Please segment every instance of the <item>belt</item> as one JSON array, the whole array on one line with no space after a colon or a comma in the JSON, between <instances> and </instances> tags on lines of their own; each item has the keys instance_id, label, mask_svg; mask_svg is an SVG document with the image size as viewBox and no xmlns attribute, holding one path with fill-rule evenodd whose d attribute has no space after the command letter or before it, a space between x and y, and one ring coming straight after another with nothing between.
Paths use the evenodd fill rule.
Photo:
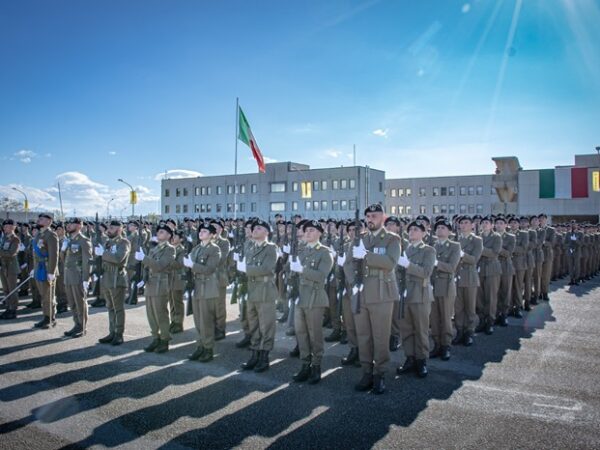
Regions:
<instances>
[{"instance_id":1,"label":"belt","mask_svg":"<svg viewBox=\"0 0 600 450\"><path fill-rule=\"evenodd\" d=\"M260 276L252 277L248 277L248 281L255 282L265 282L274 281L274 277L270 275L265 275L267 276Z\"/></svg>"}]
</instances>

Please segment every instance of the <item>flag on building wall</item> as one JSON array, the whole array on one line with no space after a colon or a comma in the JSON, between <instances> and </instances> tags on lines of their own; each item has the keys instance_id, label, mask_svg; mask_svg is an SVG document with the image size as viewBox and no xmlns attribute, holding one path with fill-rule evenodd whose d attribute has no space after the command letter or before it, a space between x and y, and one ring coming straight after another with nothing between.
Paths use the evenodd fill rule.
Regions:
<instances>
[{"instance_id":1,"label":"flag on building wall","mask_svg":"<svg viewBox=\"0 0 600 450\"><path fill-rule=\"evenodd\" d=\"M588 167L562 167L554 169L544 169L539 171L539 198L555 198L559 199L586 198L589 196L588 187Z\"/></svg>"},{"instance_id":2,"label":"flag on building wall","mask_svg":"<svg viewBox=\"0 0 600 450\"><path fill-rule=\"evenodd\" d=\"M238 138L248 146L251 150L254 158L258 164L258 168L261 173L265 173L265 164L263 156L259 148L253 135L249 124L240 106L239 108L239 129Z\"/></svg>"}]
</instances>

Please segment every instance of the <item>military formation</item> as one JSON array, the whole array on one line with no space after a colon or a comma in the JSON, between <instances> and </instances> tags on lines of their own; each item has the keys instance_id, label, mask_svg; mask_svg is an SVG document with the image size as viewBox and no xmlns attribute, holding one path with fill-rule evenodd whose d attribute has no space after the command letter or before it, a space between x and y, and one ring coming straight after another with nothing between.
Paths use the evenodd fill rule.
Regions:
<instances>
[{"instance_id":1,"label":"military formation","mask_svg":"<svg viewBox=\"0 0 600 450\"><path fill-rule=\"evenodd\" d=\"M108 308L107 334L98 340L101 345L122 345L126 326L126 304L136 304L143 294L151 340L144 352L167 353L173 334L184 332L184 318L192 314L197 346L188 359L206 364L214 359L218 342L226 338L228 288L230 303L238 305L243 337L235 347L250 349L248 358L240 353L241 371L267 372L278 324L297 341L289 356L300 360L292 379L297 383L318 384L326 342L338 342L350 348L340 364L361 369L354 389L379 394L385 392L385 378L389 370L390 353L402 348L407 359L395 372L426 378L428 358L450 359L452 346L473 346L476 337L494 334L494 327L507 327L509 315L519 320L540 302L549 300L550 282L567 277L569 285L579 285L600 272L600 228L596 225L571 223L550 225L545 214L534 216L461 216L432 218L422 215L411 220L385 215L382 206L376 203L349 220L308 220L296 215L288 221L278 215L272 223L258 218L236 219L185 218L181 223L171 219L154 224L140 219L127 222L72 219L55 224L51 215L40 213L36 223L18 223L5 219L0 237L0 279L4 294L2 320L17 319L19 297L32 295L26 310L42 309L42 319L33 326L43 330L56 326L56 314L71 310L73 325L64 335L75 339L87 334L88 305Z\"/></svg>"}]
</instances>

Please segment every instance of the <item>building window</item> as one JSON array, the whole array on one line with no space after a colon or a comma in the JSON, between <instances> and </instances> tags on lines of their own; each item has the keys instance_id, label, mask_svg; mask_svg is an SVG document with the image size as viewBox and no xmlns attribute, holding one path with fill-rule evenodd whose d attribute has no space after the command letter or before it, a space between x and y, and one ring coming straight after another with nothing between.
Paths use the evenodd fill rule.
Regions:
<instances>
[{"instance_id":1,"label":"building window","mask_svg":"<svg viewBox=\"0 0 600 450\"><path fill-rule=\"evenodd\" d=\"M199 213L200 211L200 206L199 204L195 204L194 207L194 213Z\"/></svg>"},{"instance_id":2,"label":"building window","mask_svg":"<svg viewBox=\"0 0 600 450\"><path fill-rule=\"evenodd\" d=\"M170 195L170 189L166 188L168 189L165 189L165 193L164 195L165 197L169 197Z\"/></svg>"},{"instance_id":3,"label":"building window","mask_svg":"<svg viewBox=\"0 0 600 450\"><path fill-rule=\"evenodd\" d=\"M257 184L251 184L251 193L253 194L257 193Z\"/></svg>"},{"instance_id":4,"label":"building window","mask_svg":"<svg viewBox=\"0 0 600 450\"><path fill-rule=\"evenodd\" d=\"M221 195L223 194L223 190L222 186L216 186L216 193L217 195Z\"/></svg>"},{"instance_id":5,"label":"building window","mask_svg":"<svg viewBox=\"0 0 600 450\"><path fill-rule=\"evenodd\" d=\"M356 200L350 200L349 203L349 210L354 211L356 210Z\"/></svg>"},{"instance_id":6,"label":"building window","mask_svg":"<svg viewBox=\"0 0 600 450\"><path fill-rule=\"evenodd\" d=\"M476 207L477 214L483 214L483 204L477 204Z\"/></svg>"},{"instance_id":7,"label":"building window","mask_svg":"<svg viewBox=\"0 0 600 450\"><path fill-rule=\"evenodd\" d=\"M410 206L406 206L405 211L407 215L413 214L412 213L412 207Z\"/></svg>"},{"instance_id":8,"label":"building window","mask_svg":"<svg viewBox=\"0 0 600 450\"><path fill-rule=\"evenodd\" d=\"M460 196L466 196L467 194L467 190L465 186L460 186L459 191Z\"/></svg>"},{"instance_id":9,"label":"building window","mask_svg":"<svg viewBox=\"0 0 600 450\"><path fill-rule=\"evenodd\" d=\"M234 193L234 186L232 185L227 185L227 194L231 195L232 194Z\"/></svg>"},{"instance_id":10,"label":"building window","mask_svg":"<svg viewBox=\"0 0 600 450\"><path fill-rule=\"evenodd\" d=\"M206 212L206 209L205 204L200 204L200 212Z\"/></svg>"},{"instance_id":11,"label":"building window","mask_svg":"<svg viewBox=\"0 0 600 450\"><path fill-rule=\"evenodd\" d=\"M165 205L164 210L165 210L165 214L169 214L170 212L170 207L169 205Z\"/></svg>"},{"instance_id":12,"label":"building window","mask_svg":"<svg viewBox=\"0 0 600 450\"><path fill-rule=\"evenodd\" d=\"M312 184L312 190L314 191L318 191L319 189L319 182L317 181L313 181Z\"/></svg>"},{"instance_id":13,"label":"building window","mask_svg":"<svg viewBox=\"0 0 600 450\"><path fill-rule=\"evenodd\" d=\"M422 188L419 188L419 197L425 197L426 195L426 189L424 187L420 187Z\"/></svg>"},{"instance_id":14,"label":"building window","mask_svg":"<svg viewBox=\"0 0 600 450\"><path fill-rule=\"evenodd\" d=\"M319 209L319 201L313 201L313 209L314 211L318 211Z\"/></svg>"},{"instance_id":15,"label":"building window","mask_svg":"<svg viewBox=\"0 0 600 450\"><path fill-rule=\"evenodd\" d=\"M456 187L452 186L448 188L448 195L451 196L455 196L455 188Z\"/></svg>"},{"instance_id":16,"label":"building window","mask_svg":"<svg viewBox=\"0 0 600 450\"><path fill-rule=\"evenodd\" d=\"M483 195L483 186L479 185L477 186L476 187L476 195Z\"/></svg>"},{"instance_id":17,"label":"building window","mask_svg":"<svg viewBox=\"0 0 600 450\"><path fill-rule=\"evenodd\" d=\"M176 197L180 197L181 193L181 192L180 188L176 188Z\"/></svg>"},{"instance_id":18,"label":"building window","mask_svg":"<svg viewBox=\"0 0 600 450\"><path fill-rule=\"evenodd\" d=\"M297 182L292 182L292 190L293 192L297 192L299 187L299 183Z\"/></svg>"},{"instance_id":19,"label":"building window","mask_svg":"<svg viewBox=\"0 0 600 450\"><path fill-rule=\"evenodd\" d=\"M324 211L328 210L328 204L327 200L322 200L321 203L321 210Z\"/></svg>"},{"instance_id":20,"label":"building window","mask_svg":"<svg viewBox=\"0 0 600 450\"><path fill-rule=\"evenodd\" d=\"M445 215L445 213L446 215L448 211L447 208L447 204L446 206L445 204L440 206L440 213Z\"/></svg>"},{"instance_id":21,"label":"building window","mask_svg":"<svg viewBox=\"0 0 600 450\"><path fill-rule=\"evenodd\" d=\"M305 209L306 211L310 211L312 208L312 202L310 201L305 201Z\"/></svg>"},{"instance_id":22,"label":"building window","mask_svg":"<svg viewBox=\"0 0 600 450\"><path fill-rule=\"evenodd\" d=\"M440 192L441 196L447 196L447 188L445 187L441 187L441 188Z\"/></svg>"},{"instance_id":23,"label":"building window","mask_svg":"<svg viewBox=\"0 0 600 450\"><path fill-rule=\"evenodd\" d=\"M403 205L399 205L401 206L398 206L398 214L400 215L404 215L405 211L405 207Z\"/></svg>"},{"instance_id":24,"label":"building window","mask_svg":"<svg viewBox=\"0 0 600 450\"><path fill-rule=\"evenodd\" d=\"M194 190L194 194L195 196L199 196L200 194L200 189L199 187L195 187Z\"/></svg>"},{"instance_id":25,"label":"building window","mask_svg":"<svg viewBox=\"0 0 600 450\"><path fill-rule=\"evenodd\" d=\"M227 213L232 213L233 211L233 204L231 203L227 203Z\"/></svg>"},{"instance_id":26,"label":"building window","mask_svg":"<svg viewBox=\"0 0 600 450\"><path fill-rule=\"evenodd\" d=\"M427 209L425 205L420 205L419 210L419 214L425 214L427 213Z\"/></svg>"},{"instance_id":27,"label":"building window","mask_svg":"<svg viewBox=\"0 0 600 450\"><path fill-rule=\"evenodd\" d=\"M339 182L336 178L336 180L332 180L332 189L335 190L339 189Z\"/></svg>"},{"instance_id":28,"label":"building window","mask_svg":"<svg viewBox=\"0 0 600 450\"><path fill-rule=\"evenodd\" d=\"M434 214L438 214L440 213L440 209L439 205L433 205L432 209L432 213Z\"/></svg>"},{"instance_id":29,"label":"building window","mask_svg":"<svg viewBox=\"0 0 600 450\"><path fill-rule=\"evenodd\" d=\"M245 212L245 203L240 203L239 206L239 211L241 212Z\"/></svg>"},{"instance_id":30,"label":"building window","mask_svg":"<svg viewBox=\"0 0 600 450\"><path fill-rule=\"evenodd\" d=\"M292 211L297 211L298 209L298 202L296 201L292 201Z\"/></svg>"},{"instance_id":31,"label":"building window","mask_svg":"<svg viewBox=\"0 0 600 450\"><path fill-rule=\"evenodd\" d=\"M406 188L405 191L407 197L410 197L412 194L412 189L410 188Z\"/></svg>"},{"instance_id":32,"label":"building window","mask_svg":"<svg viewBox=\"0 0 600 450\"><path fill-rule=\"evenodd\" d=\"M435 197L440 195L440 191L439 187L433 187L432 191L432 195Z\"/></svg>"},{"instance_id":33,"label":"building window","mask_svg":"<svg viewBox=\"0 0 600 450\"><path fill-rule=\"evenodd\" d=\"M189 205L185 204L183 206L183 213L188 213L188 206Z\"/></svg>"},{"instance_id":34,"label":"building window","mask_svg":"<svg viewBox=\"0 0 600 450\"><path fill-rule=\"evenodd\" d=\"M466 204L460 204L459 208L459 212L462 214L465 214L467 212L467 208Z\"/></svg>"},{"instance_id":35,"label":"building window","mask_svg":"<svg viewBox=\"0 0 600 450\"><path fill-rule=\"evenodd\" d=\"M383 192L383 182L379 182L379 192Z\"/></svg>"},{"instance_id":36,"label":"building window","mask_svg":"<svg viewBox=\"0 0 600 450\"><path fill-rule=\"evenodd\" d=\"M277 193L286 192L286 183L284 182L275 182L270 184L270 192L273 193Z\"/></svg>"},{"instance_id":37,"label":"building window","mask_svg":"<svg viewBox=\"0 0 600 450\"><path fill-rule=\"evenodd\" d=\"M206 195L206 189L205 187L201 187L200 190L200 195L202 196Z\"/></svg>"},{"instance_id":38,"label":"building window","mask_svg":"<svg viewBox=\"0 0 600 450\"><path fill-rule=\"evenodd\" d=\"M332 209L333 211L337 211L339 208L339 201L337 200L333 200L332 203Z\"/></svg>"},{"instance_id":39,"label":"building window","mask_svg":"<svg viewBox=\"0 0 600 450\"><path fill-rule=\"evenodd\" d=\"M475 212L475 208L473 204L469 204L468 206L468 210L469 214L473 214Z\"/></svg>"},{"instance_id":40,"label":"building window","mask_svg":"<svg viewBox=\"0 0 600 450\"><path fill-rule=\"evenodd\" d=\"M398 191L398 197L403 197L405 195L405 191L404 188L399 188Z\"/></svg>"},{"instance_id":41,"label":"building window","mask_svg":"<svg viewBox=\"0 0 600 450\"><path fill-rule=\"evenodd\" d=\"M349 182L349 188L352 189L356 189L356 180L354 179L350 179Z\"/></svg>"},{"instance_id":42,"label":"building window","mask_svg":"<svg viewBox=\"0 0 600 450\"><path fill-rule=\"evenodd\" d=\"M180 214L181 212L181 207L178 203L176 206L176 214Z\"/></svg>"},{"instance_id":43,"label":"building window","mask_svg":"<svg viewBox=\"0 0 600 450\"><path fill-rule=\"evenodd\" d=\"M251 212L256 212L257 206L256 202L251 202Z\"/></svg>"},{"instance_id":44,"label":"building window","mask_svg":"<svg viewBox=\"0 0 600 450\"><path fill-rule=\"evenodd\" d=\"M321 183L321 190L327 190L327 182L326 180L322 180Z\"/></svg>"},{"instance_id":45,"label":"building window","mask_svg":"<svg viewBox=\"0 0 600 450\"><path fill-rule=\"evenodd\" d=\"M239 186L240 188L240 192L241 194L245 194L246 192L246 186L247 185L243 184Z\"/></svg>"},{"instance_id":46,"label":"building window","mask_svg":"<svg viewBox=\"0 0 600 450\"><path fill-rule=\"evenodd\" d=\"M391 197L396 197L397 195L397 190L395 189L391 189L390 192Z\"/></svg>"},{"instance_id":47,"label":"building window","mask_svg":"<svg viewBox=\"0 0 600 450\"><path fill-rule=\"evenodd\" d=\"M221 213L222 211L222 204L216 204L216 211L217 213Z\"/></svg>"},{"instance_id":48,"label":"building window","mask_svg":"<svg viewBox=\"0 0 600 450\"><path fill-rule=\"evenodd\" d=\"M391 214L394 215L397 213L396 210L397 212L397 208L394 204L392 207L391 205Z\"/></svg>"},{"instance_id":49,"label":"building window","mask_svg":"<svg viewBox=\"0 0 600 450\"><path fill-rule=\"evenodd\" d=\"M207 195L212 195L212 188L213 187L209 186L205 189L207 190Z\"/></svg>"},{"instance_id":50,"label":"building window","mask_svg":"<svg viewBox=\"0 0 600 450\"><path fill-rule=\"evenodd\" d=\"M469 186L468 189L468 195L470 196L474 195L475 191L474 186Z\"/></svg>"},{"instance_id":51,"label":"building window","mask_svg":"<svg viewBox=\"0 0 600 450\"><path fill-rule=\"evenodd\" d=\"M340 209L345 211L346 209L347 211L348 203L347 205L347 200L341 200L340 203Z\"/></svg>"},{"instance_id":52,"label":"building window","mask_svg":"<svg viewBox=\"0 0 600 450\"><path fill-rule=\"evenodd\" d=\"M347 179L341 179L340 182L340 189L347 189Z\"/></svg>"},{"instance_id":53,"label":"building window","mask_svg":"<svg viewBox=\"0 0 600 450\"><path fill-rule=\"evenodd\" d=\"M206 204L206 211L209 213L213 212L212 211L212 205L210 204Z\"/></svg>"},{"instance_id":54,"label":"building window","mask_svg":"<svg viewBox=\"0 0 600 450\"><path fill-rule=\"evenodd\" d=\"M188 196L188 190L187 188L183 188L183 196L186 197Z\"/></svg>"},{"instance_id":55,"label":"building window","mask_svg":"<svg viewBox=\"0 0 600 450\"><path fill-rule=\"evenodd\" d=\"M455 210L455 206L454 204L450 204L448 207L448 214L453 215L454 215L456 211Z\"/></svg>"}]
</instances>

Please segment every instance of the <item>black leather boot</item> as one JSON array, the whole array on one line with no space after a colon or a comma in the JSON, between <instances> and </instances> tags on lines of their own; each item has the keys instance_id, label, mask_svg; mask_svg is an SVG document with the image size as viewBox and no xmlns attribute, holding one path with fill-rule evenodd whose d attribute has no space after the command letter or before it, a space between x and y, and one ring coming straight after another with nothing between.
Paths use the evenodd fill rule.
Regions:
<instances>
[{"instance_id":1,"label":"black leather boot","mask_svg":"<svg viewBox=\"0 0 600 450\"><path fill-rule=\"evenodd\" d=\"M161 342L159 338L155 338L148 346L144 348L144 351L147 352L153 352L157 349Z\"/></svg>"},{"instance_id":2,"label":"black leather boot","mask_svg":"<svg viewBox=\"0 0 600 450\"><path fill-rule=\"evenodd\" d=\"M340 340L341 336L341 331L338 329L331 331L330 335L329 335L324 338L325 342L336 342Z\"/></svg>"},{"instance_id":3,"label":"black leather boot","mask_svg":"<svg viewBox=\"0 0 600 450\"><path fill-rule=\"evenodd\" d=\"M320 365L311 365L310 371L310 375L308 379L308 383L311 384L317 384L321 379L321 370Z\"/></svg>"},{"instance_id":4,"label":"black leather boot","mask_svg":"<svg viewBox=\"0 0 600 450\"><path fill-rule=\"evenodd\" d=\"M396 371L399 375L408 373L414 371L416 368L416 361L414 357L415 356L408 356L405 361L403 365L398 367Z\"/></svg>"},{"instance_id":5,"label":"black leather boot","mask_svg":"<svg viewBox=\"0 0 600 450\"><path fill-rule=\"evenodd\" d=\"M201 357L205 350L203 346L198 346L196 350L187 358L192 361L197 360Z\"/></svg>"},{"instance_id":6,"label":"black leather boot","mask_svg":"<svg viewBox=\"0 0 600 450\"><path fill-rule=\"evenodd\" d=\"M258 373L263 372L269 369L269 357L268 359L269 352L264 350L260 351L259 350L258 361L258 362L254 368L254 371Z\"/></svg>"},{"instance_id":7,"label":"black leather boot","mask_svg":"<svg viewBox=\"0 0 600 450\"><path fill-rule=\"evenodd\" d=\"M168 351L169 349L169 341L167 340L160 339L159 341L159 345L155 348L154 352L157 353L164 353Z\"/></svg>"},{"instance_id":8,"label":"black leather boot","mask_svg":"<svg viewBox=\"0 0 600 450\"><path fill-rule=\"evenodd\" d=\"M255 350L252 350L252 353L250 359L246 362L241 365L242 370L253 370L258 363L259 359L259 351Z\"/></svg>"},{"instance_id":9,"label":"black leather boot","mask_svg":"<svg viewBox=\"0 0 600 450\"><path fill-rule=\"evenodd\" d=\"M375 374L373 377L373 384L371 392L378 395L382 394L385 392L385 388L384 375L382 374Z\"/></svg>"},{"instance_id":10,"label":"black leather boot","mask_svg":"<svg viewBox=\"0 0 600 450\"><path fill-rule=\"evenodd\" d=\"M360 391L366 391L370 390L373 386L374 378L372 374L370 373L364 373L361 379L355 386L355 390Z\"/></svg>"},{"instance_id":11,"label":"black leather boot","mask_svg":"<svg viewBox=\"0 0 600 450\"><path fill-rule=\"evenodd\" d=\"M111 345L116 346L123 344L124 341L122 333L115 333L113 340L111 341Z\"/></svg>"},{"instance_id":12,"label":"black leather boot","mask_svg":"<svg viewBox=\"0 0 600 450\"><path fill-rule=\"evenodd\" d=\"M308 380L310 376L311 372L311 368L310 363L306 362L304 362L300 370L300 371L293 375L293 380L296 382L303 382Z\"/></svg>"},{"instance_id":13,"label":"black leather boot","mask_svg":"<svg viewBox=\"0 0 600 450\"><path fill-rule=\"evenodd\" d=\"M244 348L249 346L251 342L251 338L250 335L245 335L243 339L235 344L237 348Z\"/></svg>"},{"instance_id":14,"label":"black leather boot","mask_svg":"<svg viewBox=\"0 0 600 450\"><path fill-rule=\"evenodd\" d=\"M416 372L418 377L420 378L424 378L428 375L428 371L425 359L419 359L421 360L416 360Z\"/></svg>"},{"instance_id":15,"label":"black leather boot","mask_svg":"<svg viewBox=\"0 0 600 450\"><path fill-rule=\"evenodd\" d=\"M300 355L299 347L297 343L293 350L289 352L289 356L294 358L298 358Z\"/></svg>"},{"instance_id":16,"label":"black leather boot","mask_svg":"<svg viewBox=\"0 0 600 450\"><path fill-rule=\"evenodd\" d=\"M446 361L450 359L451 355L449 346L442 346L441 349L441 354L440 356L443 361Z\"/></svg>"},{"instance_id":17,"label":"black leather boot","mask_svg":"<svg viewBox=\"0 0 600 450\"><path fill-rule=\"evenodd\" d=\"M214 356L213 349L205 349L205 350L202 355L198 358L198 361L204 363L208 362L212 360Z\"/></svg>"},{"instance_id":18,"label":"black leather boot","mask_svg":"<svg viewBox=\"0 0 600 450\"><path fill-rule=\"evenodd\" d=\"M389 346L389 350L393 352L398 350L400 346L400 340L398 336L396 335L390 335Z\"/></svg>"},{"instance_id":19,"label":"black leather boot","mask_svg":"<svg viewBox=\"0 0 600 450\"><path fill-rule=\"evenodd\" d=\"M353 346L350 350L349 354L341 360L342 365L353 365L359 358L358 348Z\"/></svg>"},{"instance_id":20,"label":"black leather boot","mask_svg":"<svg viewBox=\"0 0 600 450\"><path fill-rule=\"evenodd\" d=\"M111 333L106 336L98 340L99 343L104 344L111 343L114 337L114 333Z\"/></svg>"}]
</instances>

